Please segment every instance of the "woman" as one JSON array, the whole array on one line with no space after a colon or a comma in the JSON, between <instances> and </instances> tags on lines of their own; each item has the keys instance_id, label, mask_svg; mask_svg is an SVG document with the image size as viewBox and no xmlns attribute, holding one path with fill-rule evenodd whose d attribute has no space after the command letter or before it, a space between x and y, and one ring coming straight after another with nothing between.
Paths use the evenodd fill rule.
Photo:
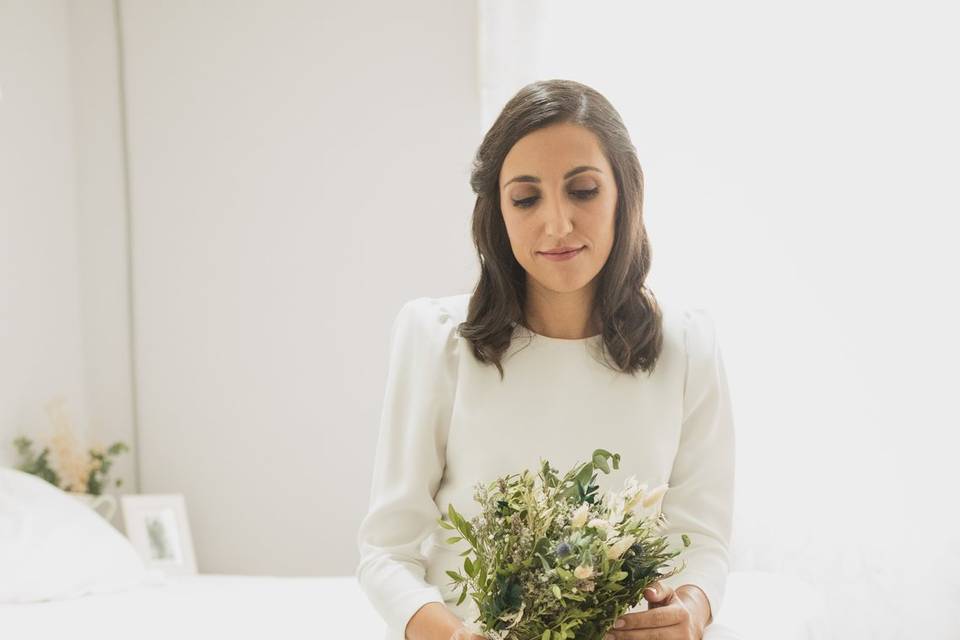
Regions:
<instances>
[{"instance_id":1,"label":"woman","mask_svg":"<svg viewBox=\"0 0 960 640\"><path fill-rule=\"evenodd\" d=\"M573 81L553 80L528 84L507 103L477 152L470 183L477 196L472 231L482 270L474 293L407 301L394 319L388 377L375 460L369 510L358 531L358 582L388 626L388 640L477 640L470 630L472 599L456 606L458 595L445 571L461 568L463 545L447 545L437 521L451 503L468 518L479 508L472 498L475 484L537 465L542 457L561 470L587 459L596 447L623 454L621 468L598 480L615 489L631 474L650 485L670 484L661 506L668 523L661 532L679 549L681 533L688 533L693 543L681 553L687 567L646 593L648 608L634 607L609 634L617 640L719 640L738 636L712 621L726 590L734 490L734 430L724 367L711 318L705 310L662 307L644 285L652 256L642 217L643 176L633 144L616 110L597 91Z\"/></svg>"}]
</instances>

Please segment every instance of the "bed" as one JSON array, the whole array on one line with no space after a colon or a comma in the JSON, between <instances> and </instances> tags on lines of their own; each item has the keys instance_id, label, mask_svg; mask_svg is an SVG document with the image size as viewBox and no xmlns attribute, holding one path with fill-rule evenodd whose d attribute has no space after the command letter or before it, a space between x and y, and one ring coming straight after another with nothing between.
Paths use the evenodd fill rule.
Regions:
<instances>
[{"instance_id":1,"label":"bed","mask_svg":"<svg viewBox=\"0 0 960 640\"><path fill-rule=\"evenodd\" d=\"M0 605L0 638L94 638L104 640L194 638L257 639L282 637L286 640L340 638L383 640L387 628L370 605L353 576L317 577L278 577L223 575L170 576L163 584L141 585L118 591L47 602ZM770 640L774 628L777 640L819 640L827 637L813 616L798 620L795 602L814 602L816 598L807 585L773 574L758 572L734 572L729 575L727 601L716 622L737 630L743 640Z\"/></svg>"},{"instance_id":2,"label":"bed","mask_svg":"<svg viewBox=\"0 0 960 640\"><path fill-rule=\"evenodd\" d=\"M0 605L0 638L96 638L100 640L212 638L229 640L274 638L319 640L327 638L382 639L385 633L385 625L369 606L354 577L281 577L218 575L170 576L165 583L145 584L110 593L90 594L64 600Z\"/></svg>"},{"instance_id":3,"label":"bed","mask_svg":"<svg viewBox=\"0 0 960 640\"><path fill-rule=\"evenodd\" d=\"M127 539L94 511L43 480L23 472L0 468L0 638L125 640L129 639L213 638L232 640L251 638L384 640L388 636L386 626L367 598L355 576L289 577L201 574L175 577L147 567ZM823 598L809 585L791 577L756 571L742 571L729 574L725 603L715 622L737 630L743 640L769 640L775 628L777 640L820 640L829 637L817 626Z\"/></svg>"}]
</instances>

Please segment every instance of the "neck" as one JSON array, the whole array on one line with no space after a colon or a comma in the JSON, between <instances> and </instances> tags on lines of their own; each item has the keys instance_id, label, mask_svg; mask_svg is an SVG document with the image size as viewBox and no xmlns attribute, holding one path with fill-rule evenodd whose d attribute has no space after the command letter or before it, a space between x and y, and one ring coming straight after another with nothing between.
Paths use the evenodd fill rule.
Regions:
<instances>
[{"instance_id":1,"label":"neck","mask_svg":"<svg viewBox=\"0 0 960 640\"><path fill-rule=\"evenodd\" d=\"M528 286L524 313L526 326L535 333L550 337L565 339L580 339L590 337L601 333L601 324L593 312L594 291L591 285L572 292L555 292L536 285Z\"/></svg>"}]
</instances>

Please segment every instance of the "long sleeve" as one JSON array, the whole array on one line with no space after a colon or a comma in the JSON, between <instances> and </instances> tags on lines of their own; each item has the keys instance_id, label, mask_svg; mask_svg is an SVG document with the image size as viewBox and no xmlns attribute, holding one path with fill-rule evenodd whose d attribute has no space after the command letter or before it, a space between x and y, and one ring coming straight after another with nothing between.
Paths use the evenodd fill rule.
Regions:
<instances>
[{"instance_id":1,"label":"long sleeve","mask_svg":"<svg viewBox=\"0 0 960 640\"><path fill-rule=\"evenodd\" d=\"M667 522L661 533L668 536L674 548L682 547L682 533L688 534L691 543L672 562L686 561L686 567L676 575L662 581L674 588L686 584L696 585L706 593L715 619L723 601L729 569L729 549L734 506L735 442L732 408L725 370L714 324L707 311L698 308L685 310L685 341L687 368L685 377L682 427L678 451L673 464L668 489L661 504Z\"/></svg>"},{"instance_id":2,"label":"long sleeve","mask_svg":"<svg viewBox=\"0 0 960 640\"><path fill-rule=\"evenodd\" d=\"M362 590L387 624L390 638L402 639L409 619L427 602L444 602L439 588L425 581L426 565L419 543L433 530L441 514L434 500L445 466L446 441L457 374L457 342L454 337L455 321L434 298L423 297L405 302L393 322L387 378L375 455L368 511L359 528L357 538L360 560L355 573Z\"/></svg>"}]
</instances>

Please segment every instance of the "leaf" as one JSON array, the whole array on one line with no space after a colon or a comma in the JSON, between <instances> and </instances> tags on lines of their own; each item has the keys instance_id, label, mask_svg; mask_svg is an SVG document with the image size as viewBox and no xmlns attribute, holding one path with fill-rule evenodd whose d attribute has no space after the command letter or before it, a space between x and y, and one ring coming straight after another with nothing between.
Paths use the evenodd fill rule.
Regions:
<instances>
[{"instance_id":1,"label":"leaf","mask_svg":"<svg viewBox=\"0 0 960 640\"><path fill-rule=\"evenodd\" d=\"M551 631L549 628L544 630L544 632L541 637L541 640L550 640L551 636Z\"/></svg>"},{"instance_id":2,"label":"leaf","mask_svg":"<svg viewBox=\"0 0 960 640\"><path fill-rule=\"evenodd\" d=\"M585 486L589 485L591 477L593 473L593 468L589 465L584 465L579 472L576 477L576 479L579 485Z\"/></svg>"},{"instance_id":3,"label":"leaf","mask_svg":"<svg viewBox=\"0 0 960 640\"><path fill-rule=\"evenodd\" d=\"M463 576L456 572L449 570L445 571L449 577L450 576L454 581L459 582L463 582L464 580Z\"/></svg>"},{"instance_id":4,"label":"leaf","mask_svg":"<svg viewBox=\"0 0 960 640\"><path fill-rule=\"evenodd\" d=\"M449 544L454 544L464 539L460 536L453 536L446 539L446 543Z\"/></svg>"},{"instance_id":5,"label":"leaf","mask_svg":"<svg viewBox=\"0 0 960 640\"><path fill-rule=\"evenodd\" d=\"M465 584L462 590L459 598L456 604L459 605L463 602L466 596L467 592L467 585Z\"/></svg>"},{"instance_id":6,"label":"leaf","mask_svg":"<svg viewBox=\"0 0 960 640\"><path fill-rule=\"evenodd\" d=\"M478 547L475 535L473 526L470 522L465 520L461 518L461 531L463 535L466 539L473 547Z\"/></svg>"},{"instance_id":7,"label":"leaf","mask_svg":"<svg viewBox=\"0 0 960 640\"><path fill-rule=\"evenodd\" d=\"M452 502L448 504L448 516L451 522L459 529L462 519L455 509Z\"/></svg>"},{"instance_id":8,"label":"leaf","mask_svg":"<svg viewBox=\"0 0 960 640\"><path fill-rule=\"evenodd\" d=\"M554 594L558 599L562 600L564 598L563 597L560 590L558 586L554 584L555 585L551 585L551 589Z\"/></svg>"},{"instance_id":9,"label":"leaf","mask_svg":"<svg viewBox=\"0 0 960 640\"><path fill-rule=\"evenodd\" d=\"M461 516L456 510L453 505L453 503L449 503L448 508L448 515L450 519L466 540L475 548L478 546L476 540L472 524Z\"/></svg>"},{"instance_id":10,"label":"leaf","mask_svg":"<svg viewBox=\"0 0 960 640\"><path fill-rule=\"evenodd\" d=\"M601 469L606 473L611 473L608 464L608 459L612 460L613 469L619 469L620 454L616 453L612 453L604 449L595 449L592 455L592 460L594 467Z\"/></svg>"},{"instance_id":11,"label":"leaf","mask_svg":"<svg viewBox=\"0 0 960 640\"><path fill-rule=\"evenodd\" d=\"M464 567L466 572L468 576L473 577L475 572L474 566L470 558L466 558L464 561Z\"/></svg>"},{"instance_id":12,"label":"leaf","mask_svg":"<svg viewBox=\"0 0 960 640\"><path fill-rule=\"evenodd\" d=\"M594 451L592 461L594 466L602 470L609 475L610 470L605 454L609 453L599 449Z\"/></svg>"}]
</instances>

